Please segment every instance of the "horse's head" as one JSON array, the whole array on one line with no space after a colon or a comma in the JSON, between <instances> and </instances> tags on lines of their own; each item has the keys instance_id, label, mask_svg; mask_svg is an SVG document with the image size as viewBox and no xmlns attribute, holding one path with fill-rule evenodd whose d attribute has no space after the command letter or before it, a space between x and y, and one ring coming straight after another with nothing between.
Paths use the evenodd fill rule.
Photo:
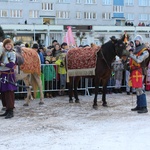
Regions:
<instances>
[{"instance_id":1,"label":"horse's head","mask_svg":"<svg viewBox=\"0 0 150 150\"><path fill-rule=\"evenodd\" d=\"M120 57L120 59L126 50L126 45L122 39L118 39L115 43L115 49L116 55Z\"/></svg>"}]
</instances>

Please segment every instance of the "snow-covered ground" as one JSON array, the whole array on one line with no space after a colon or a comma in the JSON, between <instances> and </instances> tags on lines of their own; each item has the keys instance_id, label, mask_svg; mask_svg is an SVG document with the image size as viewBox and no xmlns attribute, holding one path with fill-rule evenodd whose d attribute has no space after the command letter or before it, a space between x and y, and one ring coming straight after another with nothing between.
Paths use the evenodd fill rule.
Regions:
<instances>
[{"instance_id":1,"label":"snow-covered ground","mask_svg":"<svg viewBox=\"0 0 150 150\"><path fill-rule=\"evenodd\" d=\"M139 114L135 112L130 111L131 108L135 106L136 95L127 96L125 92L121 94L108 94L107 97L108 107L102 107L100 99L101 99L101 95L98 96L98 103L99 107L97 111L92 108L94 94L91 96L80 96L80 104L75 103L71 104L68 103L68 97L66 96L57 97L49 99L45 99L45 104L41 106L38 105L39 100L35 100L31 102L29 107L23 107L24 100L19 100L21 101L16 100L15 106L16 106L15 112L15 116L11 119L4 119L2 116L0 119L0 150L150 150L150 113L143 114ZM146 92L147 96L149 111L150 109L150 92Z\"/></svg>"}]
</instances>

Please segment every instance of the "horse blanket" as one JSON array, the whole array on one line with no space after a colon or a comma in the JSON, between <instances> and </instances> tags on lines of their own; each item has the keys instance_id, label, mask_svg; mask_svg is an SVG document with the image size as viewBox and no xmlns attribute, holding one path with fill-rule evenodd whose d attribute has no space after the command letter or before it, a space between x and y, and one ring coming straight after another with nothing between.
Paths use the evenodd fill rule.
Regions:
<instances>
[{"instance_id":1,"label":"horse blanket","mask_svg":"<svg viewBox=\"0 0 150 150\"><path fill-rule=\"evenodd\" d=\"M30 48L27 48L23 47L22 50L22 55L24 59L24 62L20 67L21 70L26 73L32 73L30 74L34 73L37 73L39 75L41 74L40 59L37 52L34 50Z\"/></svg>"},{"instance_id":2,"label":"horse blanket","mask_svg":"<svg viewBox=\"0 0 150 150\"><path fill-rule=\"evenodd\" d=\"M67 70L68 76L90 76L95 75L96 59L97 53L99 49L100 48L96 46L96 47L77 48L70 49L67 53L66 57L67 61Z\"/></svg>"}]
</instances>

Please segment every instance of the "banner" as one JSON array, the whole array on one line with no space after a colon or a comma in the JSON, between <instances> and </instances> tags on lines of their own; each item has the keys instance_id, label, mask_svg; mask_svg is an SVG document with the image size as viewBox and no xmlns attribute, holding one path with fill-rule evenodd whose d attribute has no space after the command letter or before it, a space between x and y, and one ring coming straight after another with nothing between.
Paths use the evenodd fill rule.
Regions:
<instances>
[{"instance_id":1,"label":"banner","mask_svg":"<svg viewBox=\"0 0 150 150\"><path fill-rule=\"evenodd\" d=\"M64 38L64 43L65 41L68 45L69 46L75 46L76 44L75 45L75 40L73 35L71 26L66 27L68 28L67 32Z\"/></svg>"}]
</instances>

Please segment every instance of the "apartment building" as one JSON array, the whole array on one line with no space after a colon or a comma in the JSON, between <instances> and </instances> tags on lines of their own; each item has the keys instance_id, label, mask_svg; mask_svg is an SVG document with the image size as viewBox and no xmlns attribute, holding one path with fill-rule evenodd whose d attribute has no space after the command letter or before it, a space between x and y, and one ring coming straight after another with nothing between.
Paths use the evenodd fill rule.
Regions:
<instances>
[{"instance_id":1,"label":"apartment building","mask_svg":"<svg viewBox=\"0 0 150 150\"><path fill-rule=\"evenodd\" d=\"M150 0L0 0L0 24L6 33L15 35L15 41L20 39L27 42L35 40L41 41L40 42L45 45L49 45L53 39L57 39L61 43L64 37L67 25L71 25L74 33L78 31L86 33L86 38L82 42L89 45L89 41L99 43L99 36L105 36L106 41L110 35L114 34L118 36L124 31L129 31L131 36L135 36L135 32L141 31L145 38L149 39L149 35L150 13ZM130 26L125 26L128 24Z\"/></svg>"}]
</instances>

